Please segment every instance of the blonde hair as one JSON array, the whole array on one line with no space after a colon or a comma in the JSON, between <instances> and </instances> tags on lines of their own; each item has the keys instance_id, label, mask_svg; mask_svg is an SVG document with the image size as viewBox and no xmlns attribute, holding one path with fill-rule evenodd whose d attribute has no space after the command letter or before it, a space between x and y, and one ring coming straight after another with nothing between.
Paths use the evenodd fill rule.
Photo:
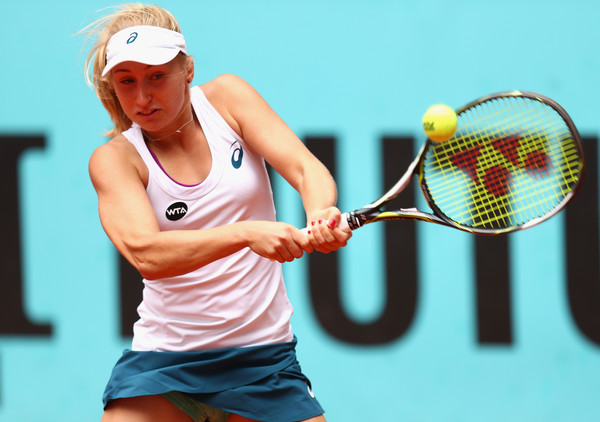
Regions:
<instances>
[{"instance_id":1,"label":"blonde hair","mask_svg":"<svg viewBox=\"0 0 600 422\"><path fill-rule=\"evenodd\" d=\"M80 33L88 34L86 40L94 38L95 42L88 55L84 65L84 77L87 84L95 89L96 94L108 112L114 125L114 129L107 131L106 136L113 137L130 128L132 122L125 114L115 93L109 74L103 77L102 73L106 63L106 47L109 40L114 34L123 29L138 25L147 25L156 26L179 32L181 32L180 26L174 16L168 11L155 5L135 4L124 4L111 13L99 19L82 29ZM184 66L191 66L191 60L187 60Z\"/></svg>"}]
</instances>

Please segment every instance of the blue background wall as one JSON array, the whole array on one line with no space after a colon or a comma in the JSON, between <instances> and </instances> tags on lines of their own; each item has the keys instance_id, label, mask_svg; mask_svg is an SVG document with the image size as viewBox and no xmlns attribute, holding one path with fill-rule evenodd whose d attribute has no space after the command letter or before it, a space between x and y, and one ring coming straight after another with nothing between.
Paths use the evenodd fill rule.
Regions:
<instances>
[{"instance_id":1,"label":"blue background wall","mask_svg":"<svg viewBox=\"0 0 600 422\"><path fill-rule=\"evenodd\" d=\"M222 73L234 73L250 81L299 136L335 136L340 209L358 207L383 191L379 139L388 133L424 141L420 126L421 115L430 104L441 102L457 107L484 94L509 89L531 90L554 98L568 110L583 136L595 138L600 127L598 93L600 27L596 21L600 10L597 1L513 0L498 2L425 0L369 1L176 1L159 2L177 15L195 61L197 85ZM308 289L307 258L285 265L288 290L296 311L293 324L300 341L299 356L331 421L595 421L599 419L600 353L598 342L580 329L574 320L567 289L567 250L597 251L597 233L589 233L576 244L567 242L565 213L538 227L509 237L512 340L496 344L478 340L474 284L474 239L469 235L425 224L417 224L418 292L415 315L407 331L394 341L366 346L350 343L329 334L316 317ZM0 30L0 137L43 136L44 147L28 148L18 159L19 210L4 202L4 227L16 224L10 217L18 211L22 258L23 311L33 325L52 327L47 335L0 332L0 421L98 421L101 415L100 397L111 368L128 341L120 335L117 258L99 224L94 193L87 174L87 161L94 148L106 141L101 135L111 124L105 112L82 78L84 38L73 34L101 15L95 12L113 3L86 0L66 2L0 0L3 20ZM349 247L340 254L343 309L357 323L376 320L385 298L382 225L357 231ZM275 179L279 219L302 226L303 217L295 193ZM598 254L585 262L582 275L597 274ZM599 324L600 308L586 313L590 325ZM15 285L16 279L1 279L0 286ZM4 255L15 246L4 239ZM0 306L8 308L7 297L0 296ZM4 326L10 326L10 316L4 315ZM359 176L350 172L355 168L364 169ZM585 217L596 220L595 211Z\"/></svg>"}]
</instances>

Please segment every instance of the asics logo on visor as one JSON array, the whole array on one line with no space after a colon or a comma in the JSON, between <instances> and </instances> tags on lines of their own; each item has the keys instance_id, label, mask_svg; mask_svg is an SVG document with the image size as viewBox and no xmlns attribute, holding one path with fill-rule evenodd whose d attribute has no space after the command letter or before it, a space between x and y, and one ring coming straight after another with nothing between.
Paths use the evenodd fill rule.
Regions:
<instances>
[{"instance_id":1,"label":"asics logo on visor","mask_svg":"<svg viewBox=\"0 0 600 422\"><path fill-rule=\"evenodd\" d=\"M164 28L155 26L147 26L142 25L125 28L119 31L111 37L106 46L106 64L101 76L104 76L117 65L124 62L129 61L144 63L150 65L164 64L171 60L180 52L187 55L186 47L184 38L181 33Z\"/></svg>"},{"instance_id":2,"label":"asics logo on visor","mask_svg":"<svg viewBox=\"0 0 600 422\"><path fill-rule=\"evenodd\" d=\"M132 32L134 33L131 33L129 38L127 39L126 43L129 44L133 43L137 38L138 37L138 33L136 32Z\"/></svg>"}]
</instances>

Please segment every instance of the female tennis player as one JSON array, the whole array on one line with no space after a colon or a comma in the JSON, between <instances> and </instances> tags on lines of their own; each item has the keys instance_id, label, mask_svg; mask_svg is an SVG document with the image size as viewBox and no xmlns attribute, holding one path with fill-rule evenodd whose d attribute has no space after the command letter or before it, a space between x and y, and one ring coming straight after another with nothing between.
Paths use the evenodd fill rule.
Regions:
<instances>
[{"instance_id":1,"label":"female tennis player","mask_svg":"<svg viewBox=\"0 0 600 422\"><path fill-rule=\"evenodd\" d=\"M341 215L336 206L336 187L330 174L250 85L236 76L224 75L193 88L194 66L178 24L170 12L155 6L127 5L85 29L97 39L86 61L85 73L114 123L110 141L96 149L89 162L90 176L98 196L100 218L105 231L118 250L137 268L144 280L143 300L139 307L131 350L126 350L115 366L104 394L103 422L226 421L325 421L323 411L297 361L295 351L296 340L290 324L292 310L282 278L282 265L315 250L326 253L344 246L351 234L336 227ZM284 177L302 198L310 231L308 235L289 224L277 222L265 161Z\"/></svg>"}]
</instances>

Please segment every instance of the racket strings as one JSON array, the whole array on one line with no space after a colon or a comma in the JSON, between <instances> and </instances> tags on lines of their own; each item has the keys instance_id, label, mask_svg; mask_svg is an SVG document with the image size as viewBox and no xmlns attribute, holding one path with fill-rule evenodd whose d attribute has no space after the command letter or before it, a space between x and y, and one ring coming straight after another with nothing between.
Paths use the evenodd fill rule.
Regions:
<instances>
[{"instance_id":1,"label":"racket strings","mask_svg":"<svg viewBox=\"0 0 600 422\"><path fill-rule=\"evenodd\" d=\"M488 166L484 178L484 189L478 188L476 192L477 197L472 199L473 205L469 210L473 221L484 225L488 224L497 225L512 225L519 224L523 221L537 217L546 213L550 210L543 207L544 202L537 198L530 196L521 196L511 201L506 197L510 184L513 191L523 190L518 184L523 178L514 178L512 169L508 166L504 166L495 162L486 162L482 159L481 166ZM527 153L527 166L531 169L537 170L539 168L543 169L532 176L537 177L547 176L549 169L545 169L551 161L542 148ZM552 198L556 189L551 183L547 183L538 190L538 194L546 198ZM513 210L519 210L521 214L517 215ZM513 164L518 164L517 160L513 160Z\"/></svg>"},{"instance_id":2,"label":"racket strings","mask_svg":"<svg viewBox=\"0 0 600 422\"><path fill-rule=\"evenodd\" d=\"M510 183L514 183L511 170L502 163L498 158L505 159L514 166L519 166L521 161L532 177L547 177L550 172L551 159L546 150L547 142L544 137L539 135L539 129L536 127L529 130L531 139L523 145L521 135L504 135L492 140L491 143L500 154L493 157L494 162L482 160L481 165L486 168L487 185L486 190L494 196L502 196L506 195ZM545 214L549 210L540 208L541 201L528 196L525 196L514 208L525 214L525 220L534 218ZM488 223L506 224L501 219L509 218L511 225L520 224L518 220L512 219L516 214L503 206L500 213L496 208L493 213L494 219ZM524 116L528 110L523 110L519 103L518 115ZM534 115L534 121L543 121L544 116ZM544 192L540 192L546 196L554 194L548 191L548 185ZM513 188L517 191L522 191L526 187L517 186ZM489 198L479 189L480 197ZM522 157L519 152L520 148L522 152Z\"/></svg>"},{"instance_id":3,"label":"racket strings","mask_svg":"<svg viewBox=\"0 0 600 422\"><path fill-rule=\"evenodd\" d=\"M510 183L516 186L511 186L512 191L518 191L524 189L517 185L523 178L515 179L512 172L509 168L496 163L487 163L482 162L482 166L488 166L485 175L485 180L471 195L472 206L468 210L470 219L477 225L507 226L521 224L525 221L538 217L547 213L550 209L544 207L544 200L531 196L516 196L511 202L507 196ZM555 196L554 192L556 189L548 182L538 190L538 195L546 198ZM548 162L548 160L536 160L542 162Z\"/></svg>"},{"instance_id":4,"label":"racket strings","mask_svg":"<svg viewBox=\"0 0 600 422\"><path fill-rule=\"evenodd\" d=\"M519 226L552 213L571 193L580 180L582 168L580 149L562 116L551 107L536 99L524 97L501 97L481 103L459 114L459 131L450 141L432 145L428 152L423 165L423 183L434 203L442 213L459 224L472 227L496 229Z\"/></svg>"}]
</instances>

